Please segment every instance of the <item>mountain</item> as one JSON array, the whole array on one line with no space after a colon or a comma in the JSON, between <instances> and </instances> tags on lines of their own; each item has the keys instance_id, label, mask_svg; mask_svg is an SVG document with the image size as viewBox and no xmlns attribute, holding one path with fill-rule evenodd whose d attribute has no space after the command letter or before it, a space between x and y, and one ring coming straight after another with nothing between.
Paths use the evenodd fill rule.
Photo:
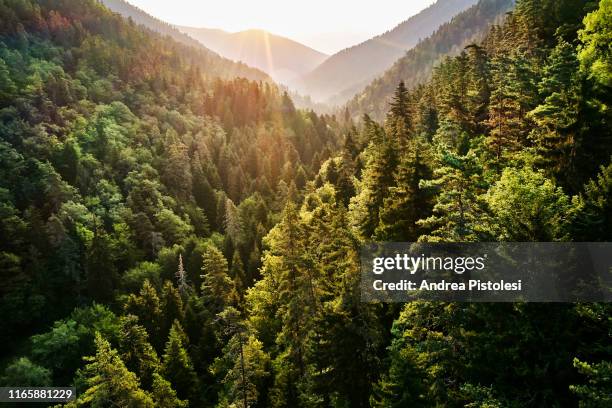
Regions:
<instances>
[{"instance_id":1,"label":"mountain","mask_svg":"<svg viewBox=\"0 0 612 408\"><path fill-rule=\"evenodd\" d=\"M306 74L322 63L329 56L290 39L261 30L249 30L233 33L215 29L184 27L178 27L179 30L189 35L205 46L225 57L237 61L241 61L249 65L260 69L267 73L276 81L287 84L292 82L296 77Z\"/></svg>"},{"instance_id":2,"label":"mountain","mask_svg":"<svg viewBox=\"0 0 612 408\"><path fill-rule=\"evenodd\" d=\"M361 84L363 86L387 69L408 50L415 46L420 40L429 36L442 24L449 21L452 17L476 3L477 0L439 0L434 4L408 19L389 31L353 47L345 49L333 55L311 72L304 76L295 86L298 91L309 95L318 100L325 100L329 98ZM349 97L355 93L351 92Z\"/></svg>"},{"instance_id":3,"label":"mountain","mask_svg":"<svg viewBox=\"0 0 612 408\"><path fill-rule=\"evenodd\" d=\"M173 26L154 17L137 7L124 0L99 0L100 2L113 11L127 18L129 18L136 23L144 26L151 30L171 38L180 43L196 48L209 59L209 65L218 67L214 69L210 66L206 73L224 78L244 77L253 80L269 80L268 75L261 71L248 66L243 63L232 61L217 54L189 36L181 32Z\"/></svg>"},{"instance_id":4,"label":"mountain","mask_svg":"<svg viewBox=\"0 0 612 408\"><path fill-rule=\"evenodd\" d=\"M434 67L442 58L458 54L468 45L479 41L484 38L494 23L501 21L514 4L514 0L480 0L478 3L456 16L449 22L441 26L436 32L412 49L380 77L376 79L358 94L354 95L346 106L353 116L359 116L365 113L376 119L382 119L388 107L388 102L399 82L404 81L408 87L413 87L429 79Z\"/></svg>"}]
</instances>

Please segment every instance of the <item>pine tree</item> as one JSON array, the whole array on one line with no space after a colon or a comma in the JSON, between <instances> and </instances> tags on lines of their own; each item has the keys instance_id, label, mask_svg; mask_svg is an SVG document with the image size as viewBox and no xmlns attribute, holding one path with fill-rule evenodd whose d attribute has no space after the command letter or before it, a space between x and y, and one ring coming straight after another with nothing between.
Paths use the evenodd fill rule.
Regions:
<instances>
[{"instance_id":1,"label":"pine tree","mask_svg":"<svg viewBox=\"0 0 612 408\"><path fill-rule=\"evenodd\" d=\"M154 340L154 345L157 350L160 350L162 344L159 340L159 332L162 315L161 303L156 289L151 284L146 278L138 295L130 294L124 304L124 312L127 314L132 314L136 316L145 328L150 337Z\"/></svg>"},{"instance_id":2,"label":"pine tree","mask_svg":"<svg viewBox=\"0 0 612 408\"><path fill-rule=\"evenodd\" d=\"M408 145L405 153L401 159L395 174L395 185L389 189L389 195L385 199L380 214L380 221L375 233L375 239L381 241L416 242L422 232L416 221L430 216L432 204L431 192L419 188L421 180L431 179L432 172L429 166L432 158L428 151L429 147L423 141L415 140Z\"/></svg>"},{"instance_id":3,"label":"pine tree","mask_svg":"<svg viewBox=\"0 0 612 408\"><path fill-rule=\"evenodd\" d=\"M238 250L235 250L232 259L232 264L231 269L229 274L233 281L236 291L240 298L242 298L248 286L247 282L243 263Z\"/></svg>"},{"instance_id":4,"label":"pine tree","mask_svg":"<svg viewBox=\"0 0 612 408\"><path fill-rule=\"evenodd\" d=\"M540 94L545 98L543 103L529 113L537 126L532 132L532 136L535 140L541 168L545 168L548 174L563 182L567 185L572 183L575 174L576 146L580 143L577 139L579 132L577 128L580 110L580 78L578 72L579 65L574 48L566 42L560 41L550 55L544 71L544 76L539 86Z\"/></svg>"},{"instance_id":5,"label":"pine tree","mask_svg":"<svg viewBox=\"0 0 612 408\"><path fill-rule=\"evenodd\" d=\"M573 235L577 241L591 242L592 241L612 241L612 163L605 167L602 166L597 178L586 184L583 193L573 199L574 214L572 218L572 225Z\"/></svg>"},{"instance_id":6,"label":"pine tree","mask_svg":"<svg viewBox=\"0 0 612 408\"><path fill-rule=\"evenodd\" d=\"M219 396L220 403L232 406L248 408L257 404L259 395L258 387L268 375L269 356L263 350L263 345L250 331L241 318L240 314L236 309L229 307L219 315L225 327L224 334L230 338L223 350L223 355L215 360L212 369L213 373L219 377L224 386Z\"/></svg>"},{"instance_id":7,"label":"pine tree","mask_svg":"<svg viewBox=\"0 0 612 408\"><path fill-rule=\"evenodd\" d=\"M401 148L406 144L408 139L413 132L413 125L411 107L410 95L403 81L401 81L397 87L393 98L391 102L385 126L387 134L394 139L396 144Z\"/></svg>"},{"instance_id":8,"label":"pine tree","mask_svg":"<svg viewBox=\"0 0 612 408\"><path fill-rule=\"evenodd\" d=\"M495 56L492 62L493 66L492 77L494 87L491 93L489 108L489 118L487 122L489 129L489 133L485 142L493 158L493 164L495 168L499 169L503 161L507 159L511 154L519 150L521 145L520 121L521 115L521 104L519 98L520 96L514 86L516 83L516 78L511 77L508 72L511 68L513 61L509 58L505 56Z\"/></svg>"},{"instance_id":9,"label":"pine tree","mask_svg":"<svg viewBox=\"0 0 612 408\"><path fill-rule=\"evenodd\" d=\"M154 403L150 395L141 389L137 376L126 368L117 351L111 348L110 344L97 333L95 340L96 350L96 356L85 358L88 363L85 369L85 373L89 388L72 403L66 406L71 407L86 406L99 407L114 405L124 407L155 407Z\"/></svg>"},{"instance_id":10,"label":"pine tree","mask_svg":"<svg viewBox=\"0 0 612 408\"><path fill-rule=\"evenodd\" d=\"M247 301L255 310L253 316L257 332L277 345L278 351L273 365L276 367L273 387L271 391L271 406L298 406L301 397L308 397L307 393L300 391L307 380L308 370L305 354L309 340L309 335L314 316L318 309L318 289L316 276L317 270L313 266L306 247L305 232L299 213L294 203L289 201L284 209L281 221L270 232L263 240L269 249L263 255L262 278L248 294ZM272 322L269 315L273 316Z\"/></svg>"},{"instance_id":11,"label":"pine tree","mask_svg":"<svg viewBox=\"0 0 612 408\"><path fill-rule=\"evenodd\" d=\"M191 359L186 349L186 336L179 322L175 321L171 328L165 349L162 361L161 374L171 383L179 398L184 399L188 399L195 404L197 403L197 391L198 379Z\"/></svg>"},{"instance_id":12,"label":"pine tree","mask_svg":"<svg viewBox=\"0 0 612 408\"><path fill-rule=\"evenodd\" d=\"M181 296L185 297L192 293L192 289L187 278L187 274L184 268L182 254L179 254L179 262L177 270L175 276L177 283L178 288Z\"/></svg>"},{"instance_id":13,"label":"pine tree","mask_svg":"<svg viewBox=\"0 0 612 408\"><path fill-rule=\"evenodd\" d=\"M174 287L170 281L165 281L161 293L160 300L161 310L160 335L166 337L175 321L182 323L184 320L184 307L182 298L178 290Z\"/></svg>"},{"instance_id":14,"label":"pine tree","mask_svg":"<svg viewBox=\"0 0 612 408\"><path fill-rule=\"evenodd\" d=\"M378 144L371 143L365 151L366 163L361 180L356 185L357 195L352 198L349 206L353 225L356 227L362 237L371 237L373 234L379 222L379 212L388 193L388 189L393 183L393 175L396 167L397 155L397 151L394 145L388 139L384 139Z\"/></svg>"},{"instance_id":15,"label":"pine tree","mask_svg":"<svg viewBox=\"0 0 612 408\"><path fill-rule=\"evenodd\" d=\"M203 255L203 261L202 270L204 274L200 276L203 278L202 289L202 295L204 303L213 315L220 313L224 308L235 303L237 299L237 293L234 284L229 275L228 266L227 261L221 252L216 247L209 245Z\"/></svg>"},{"instance_id":16,"label":"pine tree","mask_svg":"<svg viewBox=\"0 0 612 408\"><path fill-rule=\"evenodd\" d=\"M181 400L178 398L176 393L172 388L171 384L160 375L156 373L153 374L152 397L156 408L187 408L189 404L187 400Z\"/></svg>"},{"instance_id":17,"label":"pine tree","mask_svg":"<svg viewBox=\"0 0 612 408\"><path fill-rule=\"evenodd\" d=\"M482 134L485 130L482 124L487 118L488 114L487 109L490 100L491 92L490 85L491 79L488 56L484 48L475 44L471 44L466 47L468 60L467 109L470 122L469 131L473 134Z\"/></svg>"},{"instance_id":18,"label":"pine tree","mask_svg":"<svg viewBox=\"0 0 612 408\"><path fill-rule=\"evenodd\" d=\"M464 156L442 151L440 155L438 167L434 171L434 179L425 181L420 185L423 188L438 192L433 209L433 215L417 222L418 225L431 231L429 235L421 237L420 240L429 241L443 241L454 242L477 241L483 234L482 228L486 228L483 224L486 219L485 207L481 196L486 190L486 185L483 180L481 167L473 151Z\"/></svg>"},{"instance_id":19,"label":"pine tree","mask_svg":"<svg viewBox=\"0 0 612 408\"><path fill-rule=\"evenodd\" d=\"M148 341L148 335L143 326L139 325L136 316L129 315L121 319L121 330L119 340L119 350L121 358L128 369L138 375L144 389L148 390L152 389L154 374L160 370L160 362L157 354L151 345Z\"/></svg>"}]
</instances>

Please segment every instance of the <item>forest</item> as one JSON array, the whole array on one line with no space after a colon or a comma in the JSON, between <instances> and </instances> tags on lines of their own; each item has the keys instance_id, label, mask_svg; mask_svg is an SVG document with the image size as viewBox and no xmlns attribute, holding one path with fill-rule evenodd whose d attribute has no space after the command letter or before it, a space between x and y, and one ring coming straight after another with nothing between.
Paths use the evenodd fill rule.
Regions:
<instances>
[{"instance_id":1,"label":"forest","mask_svg":"<svg viewBox=\"0 0 612 408\"><path fill-rule=\"evenodd\" d=\"M612 0L520 0L483 38L437 64L430 76L416 82L399 78L383 119L366 112L356 120L350 105L333 115L297 109L289 95L270 81L219 76L234 64L155 33L111 12L97 0L0 0L0 345L0 386L74 386L78 397L66 407L456 407L477 408L528 407L612 407L612 305L604 303L452 303L419 301L403 304L361 302L359 249L368 241L453 242L612 241Z\"/></svg>"}]
</instances>

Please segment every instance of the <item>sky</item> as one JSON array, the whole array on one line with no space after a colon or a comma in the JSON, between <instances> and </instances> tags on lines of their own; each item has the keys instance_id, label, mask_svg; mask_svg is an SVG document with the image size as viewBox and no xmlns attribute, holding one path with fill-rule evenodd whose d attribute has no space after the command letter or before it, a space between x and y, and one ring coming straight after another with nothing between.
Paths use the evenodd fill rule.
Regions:
<instances>
[{"instance_id":1,"label":"sky","mask_svg":"<svg viewBox=\"0 0 612 408\"><path fill-rule=\"evenodd\" d=\"M232 32L250 29L261 29L293 39L320 51L330 54L363 41L389 30L434 2L435 0L264 0L127 0L155 17L172 24L196 27L217 28Z\"/></svg>"}]
</instances>

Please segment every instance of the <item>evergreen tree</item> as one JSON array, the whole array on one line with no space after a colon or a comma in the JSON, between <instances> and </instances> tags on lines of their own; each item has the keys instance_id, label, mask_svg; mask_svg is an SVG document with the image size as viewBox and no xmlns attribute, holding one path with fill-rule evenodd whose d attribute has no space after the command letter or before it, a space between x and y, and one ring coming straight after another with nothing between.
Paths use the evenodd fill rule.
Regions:
<instances>
[{"instance_id":1,"label":"evergreen tree","mask_svg":"<svg viewBox=\"0 0 612 408\"><path fill-rule=\"evenodd\" d=\"M601 171L595 179L586 184L583 193L573 199L574 213L572 224L573 235L577 241L591 242L594 241L612 241L612 163L605 167L602 166Z\"/></svg>"},{"instance_id":2,"label":"evergreen tree","mask_svg":"<svg viewBox=\"0 0 612 408\"><path fill-rule=\"evenodd\" d=\"M198 400L197 395L198 378L194 369L192 361L186 349L186 336L179 322L175 321L171 328L162 360L161 374L172 384L172 388L176 390L177 396L182 399L188 399L195 404Z\"/></svg>"},{"instance_id":3,"label":"evergreen tree","mask_svg":"<svg viewBox=\"0 0 612 408\"><path fill-rule=\"evenodd\" d=\"M230 338L223 350L223 355L216 360L212 368L213 372L220 378L224 386L219 396L222 405L241 407L250 407L258 405L259 395L258 387L268 375L269 356L262 350L263 345L249 330L241 319L240 313L235 309L229 306L220 316L225 327L224 334Z\"/></svg>"},{"instance_id":4,"label":"evergreen tree","mask_svg":"<svg viewBox=\"0 0 612 408\"><path fill-rule=\"evenodd\" d=\"M122 318L122 325L119 340L119 346L118 350L121 358L128 369L138 375L144 389L151 390L153 385L153 380L154 374L158 372L160 368L160 362L157 354L151 345L148 341L148 335L144 327L138 324L138 320L135 316L129 315L126 317Z\"/></svg>"},{"instance_id":5,"label":"evergreen tree","mask_svg":"<svg viewBox=\"0 0 612 408\"><path fill-rule=\"evenodd\" d=\"M96 355L92 357L87 357L88 364L85 369L85 374L89 388L73 402L66 405L70 407L88 406L99 407L114 405L125 407L155 407L154 403L150 395L141 389L137 376L128 370L119 356L117 351L111 348L110 344L98 334L95 335Z\"/></svg>"},{"instance_id":6,"label":"evergreen tree","mask_svg":"<svg viewBox=\"0 0 612 408\"><path fill-rule=\"evenodd\" d=\"M494 56L492 63L492 79L494 88L491 93L491 101L489 105L489 118L487 122L490 131L485 142L493 158L494 167L500 169L503 161L507 160L512 154L521 148L521 107L520 96L516 88L517 82L516 77L509 77L508 71L512 69L513 60L506 56Z\"/></svg>"},{"instance_id":7,"label":"evergreen tree","mask_svg":"<svg viewBox=\"0 0 612 408\"><path fill-rule=\"evenodd\" d=\"M389 195L385 198L380 213L380 221L375 233L375 238L380 241L395 241L400 242L404 241L415 242L422 233L416 221L429 216L432 206L431 193L420 188L420 182L431 178L432 172L429 166L432 158L428 151L429 147L418 139L408 145L406 152L401 159L395 174L395 185L389 189Z\"/></svg>"},{"instance_id":8,"label":"evergreen tree","mask_svg":"<svg viewBox=\"0 0 612 408\"><path fill-rule=\"evenodd\" d=\"M397 153L395 146L387 139L383 139L380 144L371 143L364 153L366 159L366 163L361 180L356 184L357 193L351 200L350 207L352 222L357 229L362 237L371 237L374 233L379 221L379 212L388 194L388 188L393 185L393 175L396 167Z\"/></svg>"},{"instance_id":9,"label":"evergreen tree","mask_svg":"<svg viewBox=\"0 0 612 408\"><path fill-rule=\"evenodd\" d=\"M486 212L481 196L486 190L486 184L483 179L482 172L475 153L471 151L464 156L442 151L439 160L439 167L434 170L434 179L421 182L421 188L430 189L437 193L433 210L433 215L417 222L418 225L431 231L428 235L422 236L419 240L457 242L476 241L487 234L483 232Z\"/></svg>"},{"instance_id":10,"label":"evergreen tree","mask_svg":"<svg viewBox=\"0 0 612 408\"><path fill-rule=\"evenodd\" d=\"M405 146L408 138L412 133L413 129L413 125L411 117L411 108L410 95L403 81L401 81L396 88L394 96L390 104L389 112L387 116L386 127L387 134L394 139L397 146L401 147Z\"/></svg>"},{"instance_id":11,"label":"evergreen tree","mask_svg":"<svg viewBox=\"0 0 612 408\"><path fill-rule=\"evenodd\" d=\"M202 295L205 304L211 313L214 315L221 312L225 307L235 303L237 298L237 293L234 284L229 275L228 266L227 261L221 252L216 247L209 245L203 255L202 276L203 281L202 286Z\"/></svg>"},{"instance_id":12,"label":"evergreen tree","mask_svg":"<svg viewBox=\"0 0 612 408\"><path fill-rule=\"evenodd\" d=\"M160 335L165 337L176 320L180 323L184 321L184 307L182 298L177 288L176 289L170 281L165 281L161 292L160 301L162 319L160 323Z\"/></svg>"},{"instance_id":13,"label":"evergreen tree","mask_svg":"<svg viewBox=\"0 0 612 408\"><path fill-rule=\"evenodd\" d=\"M540 94L545 98L543 104L540 105L529 114L537 126L532 132L532 137L536 139L536 144L541 168L547 169L547 173L561 181L566 185L571 185L576 171L575 163L577 146L580 145L579 136L579 131L576 127L579 119L580 107L580 78L578 70L578 61L573 47L568 43L561 41L551 53L544 71L544 76L539 86Z\"/></svg>"},{"instance_id":14,"label":"evergreen tree","mask_svg":"<svg viewBox=\"0 0 612 408\"><path fill-rule=\"evenodd\" d=\"M125 301L123 310L127 314L132 314L138 317L138 320L142 323L150 337L154 339L159 339L160 327L162 316L162 312L160 300L156 289L151 284L146 278L138 295L130 294ZM156 340L153 345L159 350L162 343Z\"/></svg>"},{"instance_id":15,"label":"evergreen tree","mask_svg":"<svg viewBox=\"0 0 612 408\"><path fill-rule=\"evenodd\" d=\"M189 406L188 401L178 399L176 392L172 389L171 384L160 375L156 373L153 374L152 397L156 408L185 408Z\"/></svg>"}]
</instances>

